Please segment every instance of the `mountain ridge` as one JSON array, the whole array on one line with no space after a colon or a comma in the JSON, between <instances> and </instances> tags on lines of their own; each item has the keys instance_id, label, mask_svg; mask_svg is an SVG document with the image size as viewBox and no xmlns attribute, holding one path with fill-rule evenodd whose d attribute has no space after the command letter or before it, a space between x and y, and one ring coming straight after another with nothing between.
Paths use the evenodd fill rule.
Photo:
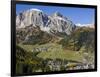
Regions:
<instances>
[{"instance_id":1,"label":"mountain ridge","mask_svg":"<svg viewBox=\"0 0 100 77\"><path fill-rule=\"evenodd\" d=\"M28 10L27 10L23 12L20 12L16 17L16 27L17 29L22 28L26 28L24 27L32 25L35 26L39 26L42 31L47 31L45 32L52 33L50 32L55 33L59 32L66 33L68 35L70 35L73 30L74 30L76 25L70 20L67 20L69 19L61 14L62 13L56 12L51 15L48 15L42 11L38 9L33 8Z\"/></svg>"}]
</instances>

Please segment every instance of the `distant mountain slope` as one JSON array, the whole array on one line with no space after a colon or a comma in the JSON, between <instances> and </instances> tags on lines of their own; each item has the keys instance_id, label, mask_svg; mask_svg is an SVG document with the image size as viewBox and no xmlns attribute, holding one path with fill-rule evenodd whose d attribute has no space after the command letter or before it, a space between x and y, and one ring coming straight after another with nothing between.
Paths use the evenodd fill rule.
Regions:
<instances>
[{"instance_id":1,"label":"distant mountain slope","mask_svg":"<svg viewBox=\"0 0 100 77\"><path fill-rule=\"evenodd\" d=\"M95 50L95 32L94 28L84 27L80 27L78 28L68 37L66 37L59 42L59 43L63 45L64 48L77 51L81 51L81 50L86 52L90 51L88 52L94 52Z\"/></svg>"},{"instance_id":2,"label":"distant mountain slope","mask_svg":"<svg viewBox=\"0 0 100 77\"><path fill-rule=\"evenodd\" d=\"M41 44L47 43L53 40L54 37L52 35L40 30L40 27L36 26L38 27L30 26L32 25L25 27L26 28L21 28L16 30L16 41L17 43L30 44L38 44L36 43Z\"/></svg>"}]
</instances>

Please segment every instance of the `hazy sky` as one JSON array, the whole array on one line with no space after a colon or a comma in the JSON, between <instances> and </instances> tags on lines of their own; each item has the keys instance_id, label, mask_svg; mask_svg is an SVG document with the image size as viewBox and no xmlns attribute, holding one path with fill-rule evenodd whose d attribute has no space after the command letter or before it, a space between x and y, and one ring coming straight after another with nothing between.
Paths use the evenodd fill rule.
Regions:
<instances>
[{"instance_id":1,"label":"hazy sky","mask_svg":"<svg viewBox=\"0 0 100 77\"><path fill-rule=\"evenodd\" d=\"M94 22L94 17L95 9L89 8L81 8L67 7L60 7L56 6L58 7L54 6L48 6L34 5L29 5L21 4L17 4L16 7L16 14L18 14L18 13L23 11L26 10L33 8L42 10L43 12L49 15L53 15L52 14L57 11L61 13L61 14L65 16L74 23L77 24L77 23L84 24L90 24Z\"/></svg>"}]
</instances>

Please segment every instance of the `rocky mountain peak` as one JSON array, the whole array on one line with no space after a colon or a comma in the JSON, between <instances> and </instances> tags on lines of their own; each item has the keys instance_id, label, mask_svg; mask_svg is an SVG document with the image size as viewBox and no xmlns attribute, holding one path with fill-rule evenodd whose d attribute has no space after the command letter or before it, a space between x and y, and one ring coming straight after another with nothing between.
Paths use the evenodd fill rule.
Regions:
<instances>
[{"instance_id":1,"label":"rocky mountain peak","mask_svg":"<svg viewBox=\"0 0 100 77\"><path fill-rule=\"evenodd\" d=\"M75 25L71 22L73 21L68 20L68 19L58 12L56 12L51 16L50 16L46 14L42 11L41 10L32 8L32 9L27 10L18 14L16 17L16 26L17 30L19 28L24 28L31 25L34 26L39 26L41 30L49 33L52 32L53 33L57 32L55 33L59 32L68 34L68 35L72 32Z\"/></svg>"},{"instance_id":2,"label":"rocky mountain peak","mask_svg":"<svg viewBox=\"0 0 100 77\"><path fill-rule=\"evenodd\" d=\"M63 15L57 11L52 15L55 16L63 17Z\"/></svg>"}]
</instances>

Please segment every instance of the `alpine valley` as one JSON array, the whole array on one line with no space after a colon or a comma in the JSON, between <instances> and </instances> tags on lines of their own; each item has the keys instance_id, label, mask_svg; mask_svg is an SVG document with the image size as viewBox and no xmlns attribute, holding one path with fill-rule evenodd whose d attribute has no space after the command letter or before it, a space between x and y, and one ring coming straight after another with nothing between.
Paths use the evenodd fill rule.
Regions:
<instances>
[{"instance_id":1,"label":"alpine valley","mask_svg":"<svg viewBox=\"0 0 100 77\"><path fill-rule=\"evenodd\" d=\"M16 73L19 74L25 73L25 74L29 73L42 72L64 71L70 70L89 69L94 69L94 64L95 46L95 28L93 24L88 26L87 25L83 26L78 26L76 25L70 20L65 16L64 17L62 13L56 12L51 15L49 15L38 9L35 9L34 8L27 10L23 11L16 15Z\"/></svg>"}]
</instances>

